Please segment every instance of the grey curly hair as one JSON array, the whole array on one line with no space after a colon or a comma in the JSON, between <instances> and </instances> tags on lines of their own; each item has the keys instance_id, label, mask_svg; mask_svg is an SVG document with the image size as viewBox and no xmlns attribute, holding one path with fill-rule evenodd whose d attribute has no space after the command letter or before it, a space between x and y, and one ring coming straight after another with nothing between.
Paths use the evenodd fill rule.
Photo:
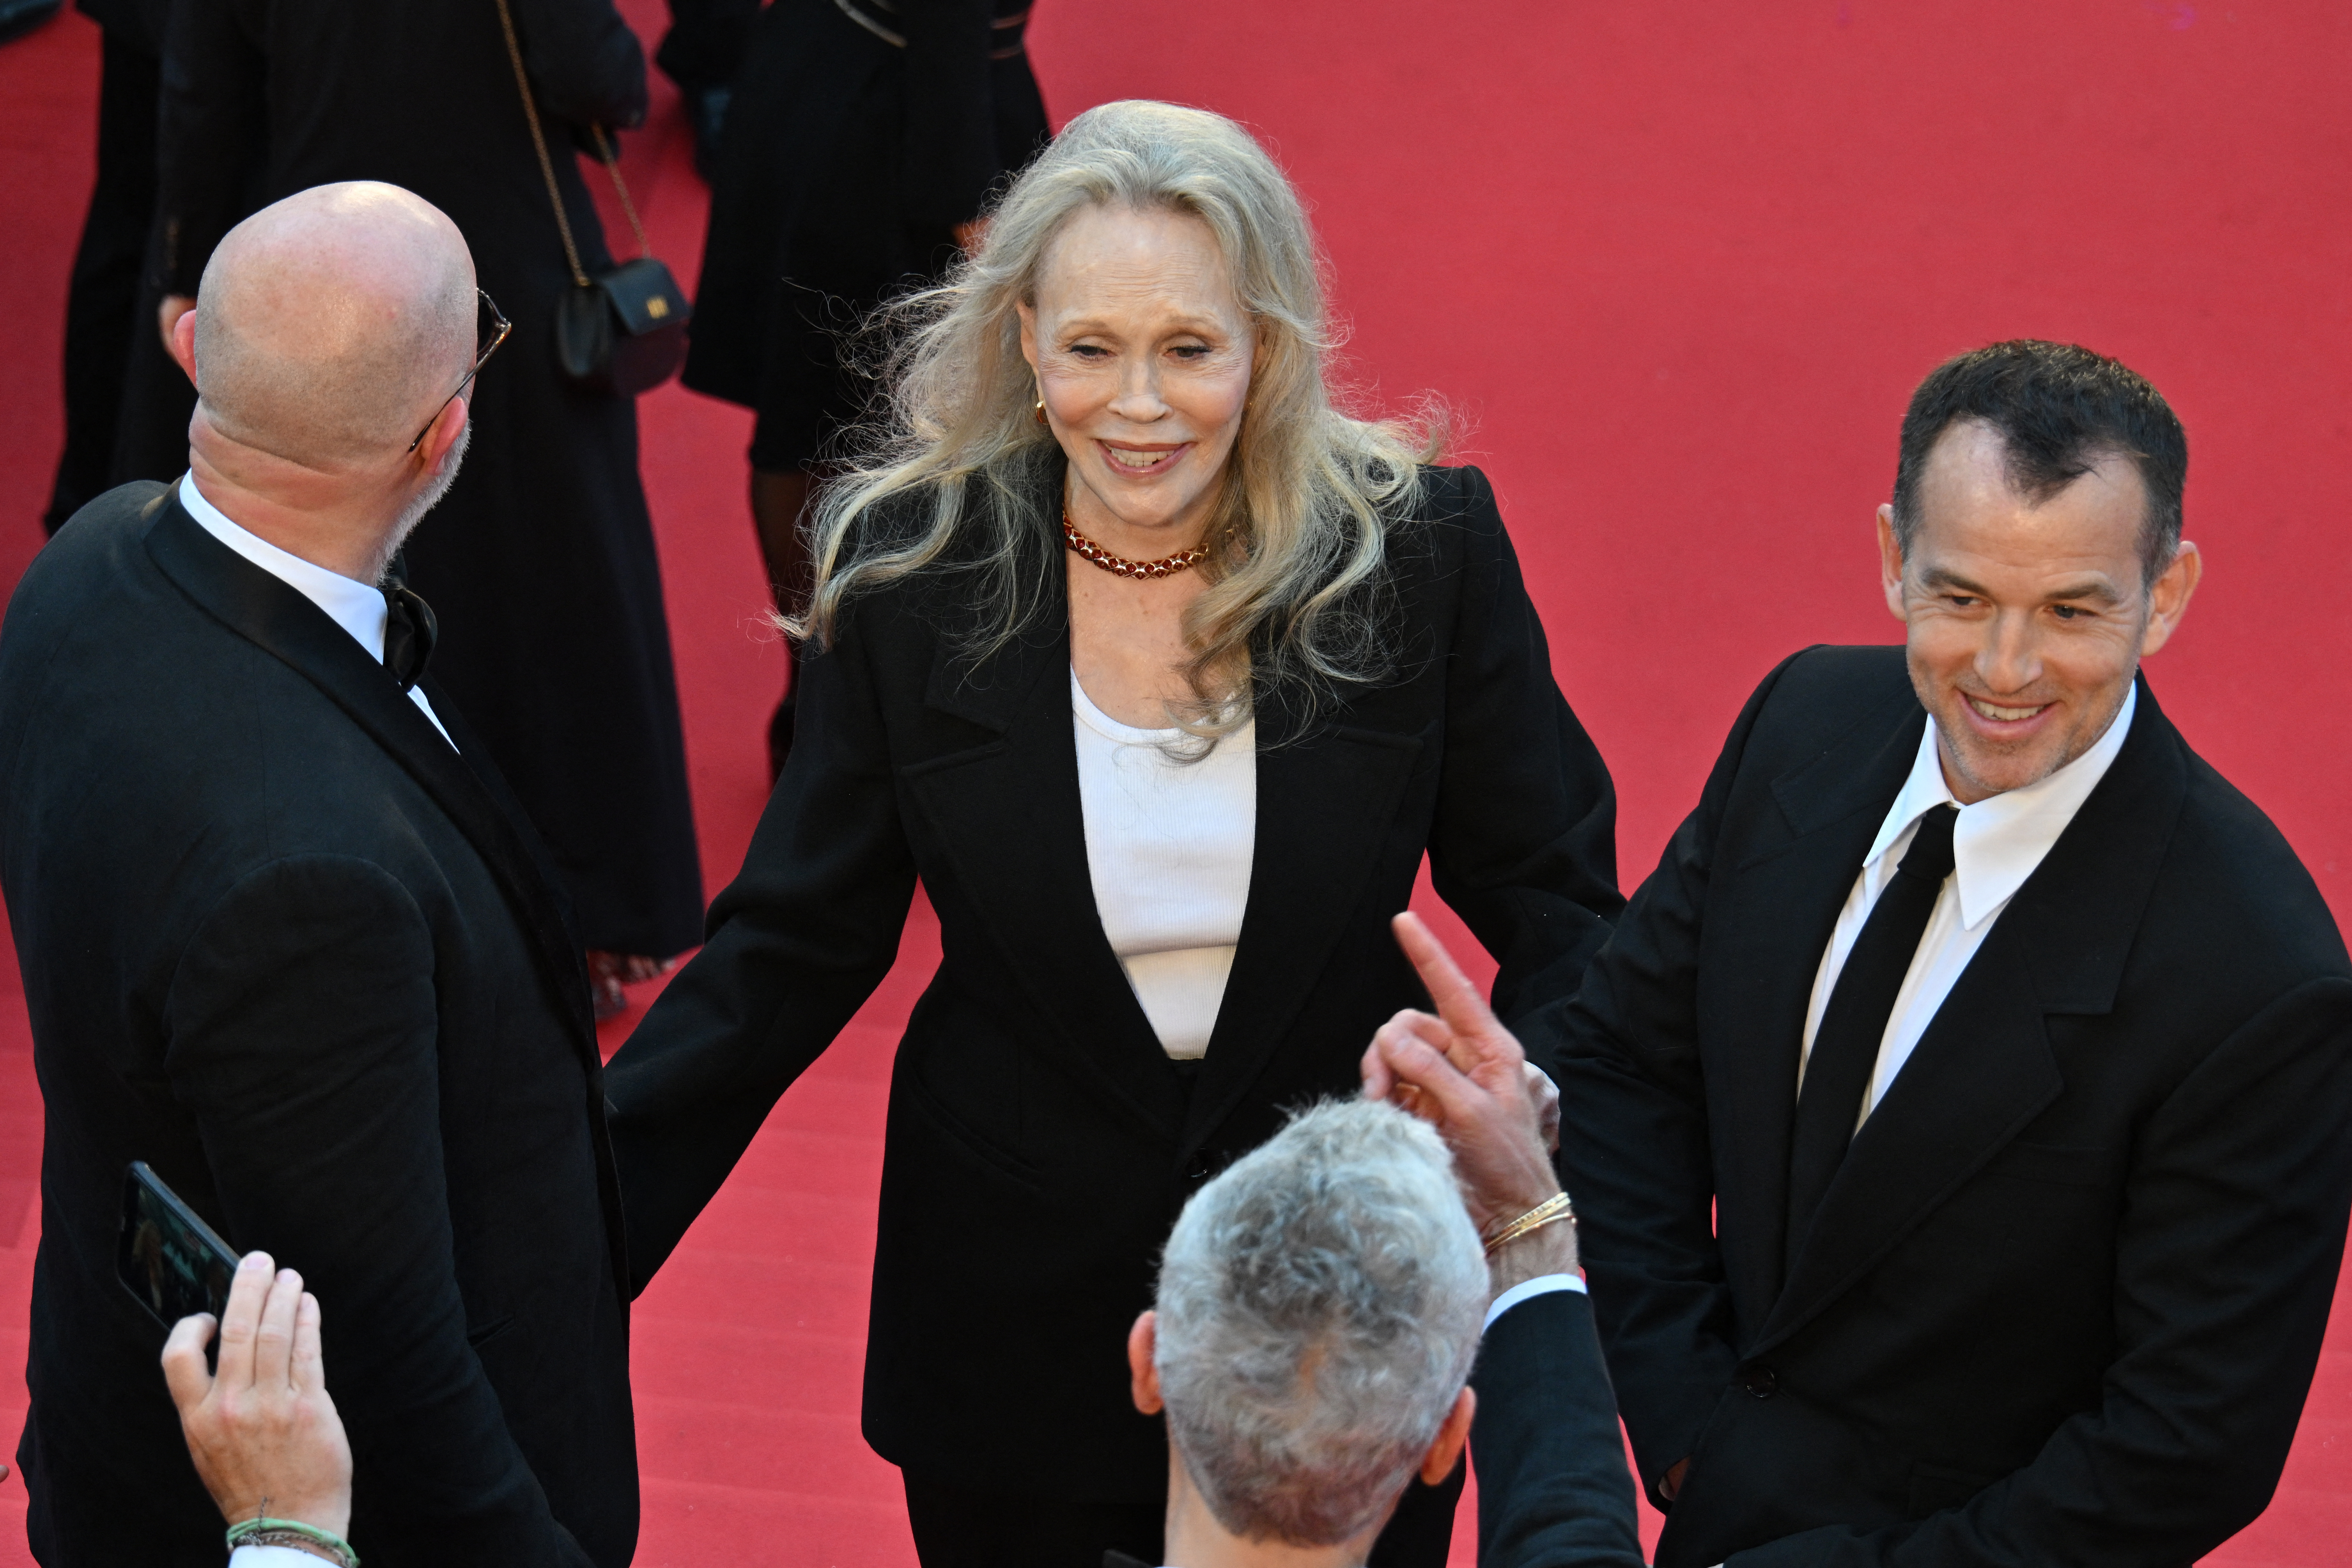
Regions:
<instances>
[{"instance_id":1,"label":"grey curly hair","mask_svg":"<svg viewBox=\"0 0 2352 1568\"><path fill-rule=\"evenodd\" d=\"M1371 1530L1419 1466L1469 1375L1489 1294L1489 1275L1443 1142L1423 1122L1386 1104L1333 1100L1313 1107L1201 1190L1185 1207L1165 1248L1158 1290L1155 1360L1174 1448L1217 1521L1238 1536L1303 1545L1337 1545Z\"/></svg>"}]
</instances>

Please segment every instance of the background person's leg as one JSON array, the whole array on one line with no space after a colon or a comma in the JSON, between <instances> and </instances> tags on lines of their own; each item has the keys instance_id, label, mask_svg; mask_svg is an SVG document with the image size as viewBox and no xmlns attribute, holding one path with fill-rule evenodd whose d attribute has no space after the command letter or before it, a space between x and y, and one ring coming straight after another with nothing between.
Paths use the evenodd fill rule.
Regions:
<instances>
[{"instance_id":1,"label":"background person's leg","mask_svg":"<svg viewBox=\"0 0 2352 1568\"><path fill-rule=\"evenodd\" d=\"M74 261L67 300L64 373L66 439L43 526L52 534L80 507L108 489L133 331L156 332L153 316L142 319L142 276L156 195L156 132L160 60L110 28L103 33L97 142L97 176Z\"/></svg>"}]
</instances>

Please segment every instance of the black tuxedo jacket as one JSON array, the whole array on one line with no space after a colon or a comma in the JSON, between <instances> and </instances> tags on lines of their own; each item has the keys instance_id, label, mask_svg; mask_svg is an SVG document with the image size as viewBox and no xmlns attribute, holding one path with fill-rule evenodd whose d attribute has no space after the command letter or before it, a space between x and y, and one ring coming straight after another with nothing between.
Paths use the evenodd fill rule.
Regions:
<instances>
[{"instance_id":1,"label":"black tuxedo jacket","mask_svg":"<svg viewBox=\"0 0 2352 1568\"><path fill-rule=\"evenodd\" d=\"M1999 920L1853 1143L1786 1279L1782 1275L1785 1188L1801 1031L1817 965L1868 847L1913 763L1925 722L1898 647L1813 649L1780 666L1748 703L1706 786L1566 1014L1557 1064L1567 1122L1561 1150L1612 1368L1644 1479L1692 1460L1659 1550L1660 1564L2188 1564L2265 1506L2293 1436L2329 1312L2352 1195L2352 971L2328 908L2273 825L2188 747L2142 683L2134 725L2111 769Z\"/></svg>"},{"instance_id":2,"label":"black tuxedo jacket","mask_svg":"<svg viewBox=\"0 0 2352 1568\"><path fill-rule=\"evenodd\" d=\"M676 977L608 1070L614 1131L641 1283L713 1194L780 1095L834 1037L890 967L918 876L940 918L943 959L898 1046L888 1116L865 1388L865 1433L885 1458L975 1488L1109 1500L1159 1497L1167 1463L1160 1423L1133 1411L1123 1348L1129 1324L1150 1302L1153 1259L1180 1205L1213 1172L1277 1131L1286 1107L1357 1089L1359 1058L1380 1022L1425 997L1387 930L1428 854L1435 887L1501 962L1496 1002L1507 1017L1580 973L1615 915L1612 790L1601 761L1563 700L1489 489L1475 469L1430 469L1421 516L1394 534L1384 636L1400 656L1395 678L1306 712L1291 692L1259 694L1255 863L1238 952L1204 1062L1190 1086L1162 1051L1104 934L1092 894L1073 738L1063 550L1032 561L1053 612L1046 629L974 668L961 659L956 578L917 576L854 602L834 647L807 660L793 752L736 880L713 906L708 946ZM1058 459L1030 481L1059 494Z\"/></svg>"},{"instance_id":3,"label":"black tuxedo jacket","mask_svg":"<svg viewBox=\"0 0 2352 1568\"><path fill-rule=\"evenodd\" d=\"M1643 1568L1634 1500L1612 1395L1588 1296L1559 1290L1533 1297L1506 1310L1484 1335L1472 1381L1476 1397L1470 1447L1477 1479L1479 1562L1483 1568Z\"/></svg>"},{"instance_id":4,"label":"black tuxedo jacket","mask_svg":"<svg viewBox=\"0 0 2352 1568\"><path fill-rule=\"evenodd\" d=\"M157 1362L165 1332L115 1280L114 1248L125 1164L144 1159L239 1250L261 1247L302 1273L323 1304L334 1394L357 1461L352 1540L370 1564L626 1564L637 1518L623 1294L626 1268L580 952L495 776L479 769L457 714L433 691L461 756L352 639L302 595L211 538L160 484L111 490L68 523L26 573L0 632L0 867L29 1011L47 1119L23 1460L34 1551L48 1568L139 1563L218 1568L222 1520L194 1474Z\"/></svg>"}]
</instances>

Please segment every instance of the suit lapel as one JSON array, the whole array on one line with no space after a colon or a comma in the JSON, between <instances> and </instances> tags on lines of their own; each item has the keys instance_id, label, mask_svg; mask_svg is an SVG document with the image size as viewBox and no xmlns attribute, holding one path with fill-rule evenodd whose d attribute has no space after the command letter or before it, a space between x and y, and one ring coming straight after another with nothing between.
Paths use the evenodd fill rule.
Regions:
<instances>
[{"instance_id":1,"label":"suit lapel","mask_svg":"<svg viewBox=\"0 0 2352 1568\"><path fill-rule=\"evenodd\" d=\"M462 757L353 639L299 592L223 545L193 520L173 496L160 509L144 540L148 552L164 574L207 612L299 673L323 691L414 777L481 856L530 934L593 1076L601 1071L583 960L560 899L533 856L529 824L500 808L503 783L484 784L496 775L444 694L427 683L427 698L467 753Z\"/></svg>"},{"instance_id":2,"label":"suit lapel","mask_svg":"<svg viewBox=\"0 0 2352 1568\"><path fill-rule=\"evenodd\" d=\"M1419 737L1309 720L1286 687L1256 692L1256 810L1251 882L1235 959L1185 1125L1185 1152L1202 1143L1284 1055L1297 1019L1357 905L1423 746Z\"/></svg>"},{"instance_id":3,"label":"suit lapel","mask_svg":"<svg viewBox=\"0 0 2352 1568\"><path fill-rule=\"evenodd\" d=\"M998 951L1042 1011L1059 1024L1058 1037L1038 1041L1157 1134L1195 1149L1273 1064L1354 905L1420 751L1419 739L1328 722L1311 725L1280 690L1256 694L1256 814L1251 884L1237 953L1200 1078L1189 1094L1165 1055L1105 934L1092 891L1068 688L1070 659L1066 613L1049 615L1039 631L974 666L958 658L943 636L927 687L926 704L996 732L999 740L910 767L901 776L1003 941ZM1066 602L1066 555L1055 555L1046 593L1056 606Z\"/></svg>"},{"instance_id":4,"label":"suit lapel","mask_svg":"<svg viewBox=\"0 0 2352 1568\"><path fill-rule=\"evenodd\" d=\"M1727 1131L1726 1172L1718 1184L1726 1267L1745 1323L1760 1323L1783 1286L1788 1168L1803 1029L1815 973L1867 850L1916 757L1926 714L1906 692L1871 713L1816 760L1772 782L1771 790L1787 834L1738 866L1726 925L1740 933L1737 985L1709 998L1712 1005L1738 1014L1731 1034L1743 1044L1706 1068L1718 1116Z\"/></svg>"},{"instance_id":5,"label":"suit lapel","mask_svg":"<svg viewBox=\"0 0 2352 1568\"><path fill-rule=\"evenodd\" d=\"M2132 732L2106 774L2044 859L2000 916L1877 1107L1864 1122L1827 1194L1785 1289L1747 1353L1759 1353L1800 1330L1855 1282L2063 1093L2065 1086L2048 1040L2047 1014L2108 1012L2186 791L2180 741L2143 683Z\"/></svg>"},{"instance_id":6,"label":"suit lapel","mask_svg":"<svg viewBox=\"0 0 2352 1568\"><path fill-rule=\"evenodd\" d=\"M998 740L909 766L901 776L997 939L998 957L1058 1030L1034 1042L1076 1076L1094 1083L1142 1128L1172 1142L1181 1119L1184 1092L1108 941L1094 898L1077 775L1063 561L1055 556L1046 594L1056 607L1038 631L974 665L956 656L951 637L941 635L926 693L927 705L997 732Z\"/></svg>"}]
</instances>

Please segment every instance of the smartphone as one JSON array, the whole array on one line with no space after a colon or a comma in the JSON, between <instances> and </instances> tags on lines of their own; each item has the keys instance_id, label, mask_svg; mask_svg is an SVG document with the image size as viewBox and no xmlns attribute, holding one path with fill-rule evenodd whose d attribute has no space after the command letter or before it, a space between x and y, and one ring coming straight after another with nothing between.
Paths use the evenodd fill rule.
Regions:
<instances>
[{"instance_id":1,"label":"smartphone","mask_svg":"<svg viewBox=\"0 0 2352 1568\"><path fill-rule=\"evenodd\" d=\"M240 1258L144 1162L134 1162L127 1169L118 1246L118 1276L124 1287L167 1328L197 1312L222 1315Z\"/></svg>"}]
</instances>

